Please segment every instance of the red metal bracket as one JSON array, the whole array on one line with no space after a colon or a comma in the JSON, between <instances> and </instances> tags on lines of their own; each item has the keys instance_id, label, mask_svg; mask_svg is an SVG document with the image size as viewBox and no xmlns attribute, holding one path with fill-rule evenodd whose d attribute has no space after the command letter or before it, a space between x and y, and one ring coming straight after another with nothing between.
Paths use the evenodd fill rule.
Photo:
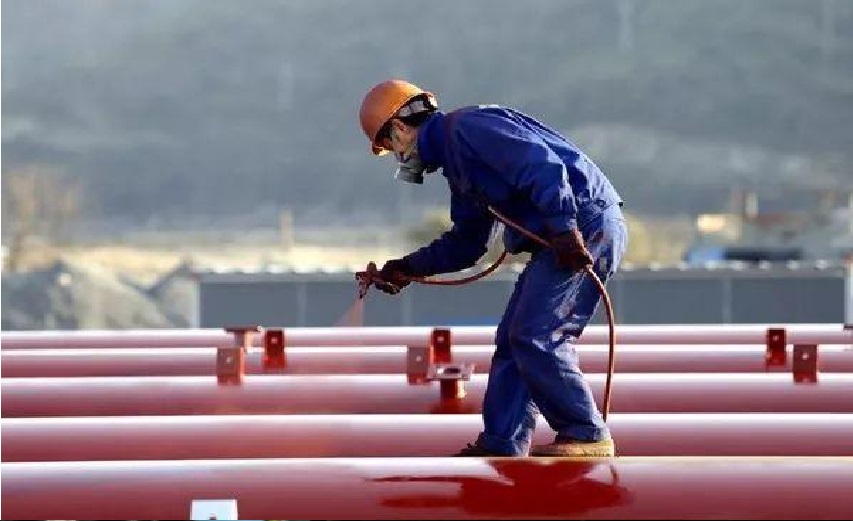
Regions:
<instances>
[{"instance_id":1,"label":"red metal bracket","mask_svg":"<svg viewBox=\"0 0 853 521\"><path fill-rule=\"evenodd\" d=\"M434 351L431 345L426 346L407 346L407 379L409 384L423 384L428 382L427 377L430 367L434 365Z\"/></svg>"},{"instance_id":2,"label":"red metal bracket","mask_svg":"<svg viewBox=\"0 0 853 521\"><path fill-rule=\"evenodd\" d=\"M466 396L466 392L463 381L469 381L473 368L471 364L435 364L431 368L427 378L428 382L438 380L440 383L440 395L442 400L461 399Z\"/></svg>"},{"instance_id":3,"label":"red metal bracket","mask_svg":"<svg viewBox=\"0 0 853 521\"><path fill-rule=\"evenodd\" d=\"M766 368L784 366L787 364L787 358L786 347L787 343L786 336L786 330L783 328L768 328L766 335L766 347L765 364Z\"/></svg>"},{"instance_id":4,"label":"red metal bracket","mask_svg":"<svg viewBox=\"0 0 853 521\"><path fill-rule=\"evenodd\" d=\"M224 346L217 347L217 355L216 368L217 380L220 385L238 385L242 383L245 372L245 351L242 347Z\"/></svg>"},{"instance_id":5,"label":"red metal bracket","mask_svg":"<svg viewBox=\"0 0 853 521\"><path fill-rule=\"evenodd\" d=\"M263 364L264 371L277 370L284 370L287 362L284 348L285 344L284 329L269 329L264 331L263 343L264 347Z\"/></svg>"},{"instance_id":6,"label":"red metal bracket","mask_svg":"<svg viewBox=\"0 0 853 521\"><path fill-rule=\"evenodd\" d=\"M473 368L473 364L456 364L452 363L451 340L451 330L443 328L434 328L430 336L430 343L426 346L408 346L407 355L407 379L410 384L423 384L439 380L441 400L464 398L466 394L463 381L469 381Z\"/></svg>"},{"instance_id":7,"label":"red metal bracket","mask_svg":"<svg viewBox=\"0 0 853 521\"><path fill-rule=\"evenodd\" d=\"M793 347L793 355L792 370L795 383L817 383L818 361L818 346L815 344L795 344Z\"/></svg>"},{"instance_id":8,"label":"red metal bracket","mask_svg":"<svg viewBox=\"0 0 853 521\"><path fill-rule=\"evenodd\" d=\"M226 327L225 331L234 334L234 340L232 346L221 346L217 347L217 353L216 368L217 380L220 385L238 385L242 383L245 372L245 356L247 351L253 342L254 334L260 332L261 328L257 325L250 326L234 326Z\"/></svg>"},{"instance_id":9,"label":"red metal bracket","mask_svg":"<svg viewBox=\"0 0 853 521\"><path fill-rule=\"evenodd\" d=\"M442 328L434 328L430 337L430 344L433 348L435 355L435 363L451 363L452 358L451 347L451 333L450 329Z\"/></svg>"}]
</instances>

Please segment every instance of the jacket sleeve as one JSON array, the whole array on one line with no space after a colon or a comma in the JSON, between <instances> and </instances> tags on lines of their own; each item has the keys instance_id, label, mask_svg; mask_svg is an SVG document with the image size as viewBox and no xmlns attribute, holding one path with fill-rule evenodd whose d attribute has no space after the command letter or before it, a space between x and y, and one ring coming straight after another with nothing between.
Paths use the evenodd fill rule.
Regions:
<instances>
[{"instance_id":1,"label":"jacket sleeve","mask_svg":"<svg viewBox=\"0 0 853 521\"><path fill-rule=\"evenodd\" d=\"M487 244L492 230L493 218L485 209L452 191L451 198L451 212L452 228L430 243L405 257L418 276L426 276L454 272L473 266L487 251Z\"/></svg>"},{"instance_id":2,"label":"jacket sleeve","mask_svg":"<svg viewBox=\"0 0 853 521\"><path fill-rule=\"evenodd\" d=\"M537 135L509 118L486 112L472 112L459 120L457 127L458 139L466 143L467 155L473 160L477 160L488 166L516 189L528 195L531 201L539 210L548 228L552 233L557 234L577 227L577 207L565 164L557 154Z\"/></svg>"}]
</instances>

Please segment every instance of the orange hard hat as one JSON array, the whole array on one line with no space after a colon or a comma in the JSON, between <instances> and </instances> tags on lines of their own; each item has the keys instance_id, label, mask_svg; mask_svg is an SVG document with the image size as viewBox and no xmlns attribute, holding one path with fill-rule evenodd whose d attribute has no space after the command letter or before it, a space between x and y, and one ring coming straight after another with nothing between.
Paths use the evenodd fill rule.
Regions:
<instances>
[{"instance_id":1,"label":"orange hard hat","mask_svg":"<svg viewBox=\"0 0 853 521\"><path fill-rule=\"evenodd\" d=\"M377 135L382 128L401 108L405 106L416 97L423 96L427 97L427 104L437 108L437 103L434 95L407 81L395 79L390 79L376 85L367 93L362 102L360 110L360 119L361 127L371 143L373 155L382 155L388 152L381 144L377 143Z\"/></svg>"}]
</instances>

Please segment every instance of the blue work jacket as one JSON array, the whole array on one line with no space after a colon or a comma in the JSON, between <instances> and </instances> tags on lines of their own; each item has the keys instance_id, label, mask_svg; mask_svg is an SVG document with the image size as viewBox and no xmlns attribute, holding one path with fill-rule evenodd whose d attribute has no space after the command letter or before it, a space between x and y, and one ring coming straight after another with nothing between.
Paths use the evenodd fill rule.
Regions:
<instances>
[{"instance_id":1,"label":"blue work jacket","mask_svg":"<svg viewBox=\"0 0 853 521\"><path fill-rule=\"evenodd\" d=\"M452 228L434 241L405 257L415 271L424 275L453 272L472 266L485 254L495 219L486 208L490 205L510 219L546 239L583 224L606 208L623 201L605 175L579 148L561 135L533 118L510 108L489 105L465 107L448 113L436 112L419 127L418 148L422 159L430 166L440 168L449 185L451 194L450 208ZM513 254L535 249L533 241L507 226L503 236L505 248Z\"/></svg>"}]
</instances>

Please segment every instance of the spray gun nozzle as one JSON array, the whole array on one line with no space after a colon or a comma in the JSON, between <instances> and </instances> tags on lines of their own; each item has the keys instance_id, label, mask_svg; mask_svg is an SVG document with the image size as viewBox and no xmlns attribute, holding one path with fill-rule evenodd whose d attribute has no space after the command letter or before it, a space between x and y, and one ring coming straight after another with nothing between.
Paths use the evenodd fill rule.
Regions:
<instances>
[{"instance_id":1,"label":"spray gun nozzle","mask_svg":"<svg viewBox=\"0 0 853 521\"><path fill-rule=\"evenodd\" d=\"M367 266L365 271L356 272L355 277L358 282L359 291L358 296L362 299L365 297L371 286L373 286L393 294L399 292L400 288L396 285L383 279L375 263L371 261Z\"/></svg>"},{"instance_id":2,"label":"spray gun nozzle","mask_svg":"<svg viewBox=\"0 0 853 521\"><path fill-rule=\"evenodd\" d=\"M358 295L360 299L363 299L366 295L374 281L378 275L378 270L376 265L373 261L369 262L365 271L356 272L355 277L358 282L358 288L359 290Z\"/></svg>"}]
</instances>

